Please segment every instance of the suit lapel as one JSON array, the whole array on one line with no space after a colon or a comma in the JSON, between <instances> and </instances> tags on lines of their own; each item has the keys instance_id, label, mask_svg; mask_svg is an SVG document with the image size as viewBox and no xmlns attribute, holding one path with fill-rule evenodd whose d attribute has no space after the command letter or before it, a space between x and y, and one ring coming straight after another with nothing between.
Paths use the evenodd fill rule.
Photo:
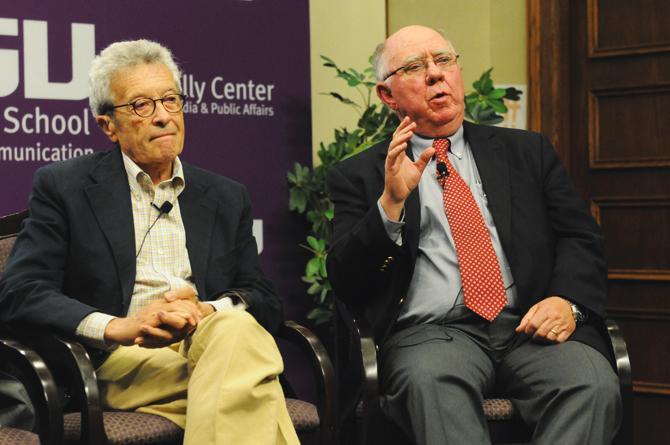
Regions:
<instances>
[{"instance_id":1,"label":"suit lapel","mask_svg":"<svg viewBox=\"0 0 670 445\"><path fill-rule=\"evenodd\" d=\"M488 202L488 207L492 215L503 246L506 247L510 245L511 237L511 191L508 155L502 143L489 128L464 122L465 136L470 145Z\"/></svg>"},{"instance_id":2,"label":"suit lapel","mask_svg":"<svg viewBox=\"0 0 670 445\"><path fill-rule=\"evenodd\" d=\"M102 231L107 240L118 270L124 308L128 305L132 294L136 270L135 251L135 240L131 199L127 176L124 168L120 150L117 148L104 157L89 174L93 183L85 187L85 191L93 212Z\"/></svg>"},{"instance_id":3,"label":"suit lapel","mask_svg":"<svg viewBox=\"0 0 670 445\"><path fill-rule=\"evenodd\" d=\"M206 196L206 190L208 186L200 181L197 175L188 164L182 162L185 179L185 187L179 198L180 210L186 234L186 243L195 284L201 298L205 298L205 280L207 269L207 262L210 257L211 239L217 212L217 203Z\"/></svg>"},{"instance_id":4,"label":"suit lapel","mask_svg":"<svg viewBox=\"0 0 670 445\"><path fill-rule=\"evenodd\" d=\"M420 205L421 207L418 185L410 194L405 202L405 221L406 225L404 230L403 237L409 249L410 259L410 264L414 264L418 253L420 225ZM408 147L406 151L408 157L414 161L413 153L408 143Z\"/></svg>"}]
</instances>

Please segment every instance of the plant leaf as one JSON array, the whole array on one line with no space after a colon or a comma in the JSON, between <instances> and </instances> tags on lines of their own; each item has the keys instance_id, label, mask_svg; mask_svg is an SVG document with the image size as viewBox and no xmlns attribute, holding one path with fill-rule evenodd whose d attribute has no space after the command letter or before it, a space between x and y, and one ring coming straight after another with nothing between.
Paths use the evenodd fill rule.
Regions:
<instances>
[{"instance_id":1,"label":"plant leaf","mask_svg":"<svg viewBox=\"0 0 670 445\"><path fill-rule=\"evenodd\" d=\"M506 90L501 88L496 88L488 95L489 99L502 99L506 94Z\"/></svg>"},{"instance_id":2,"label":"plant leaf","mask_svg":"<svg viewBox=\"0 0 670 445\"><path fill-rule=\"evenodd\" d=\"M311 276L316 275L319 271L320 267L319 260L317 257L312 257L308 262L306 266L305 273L307 276Z\"/></svg>"},{"instance_id":3,"label":"plant leaf","mask_svg":"<svg viewBox=\"0 0 670 445\"><path fill-rule=\"evenodd\" d=\"M305 194L301 189L297 188L291 188L289 192L289 210L293 210L299 213L304 213L307 205L307 198Z\"/></svg>"},{"instance_id":4,"label":"plant leaf","mask_svg":"<svg viewBox=\"0 0 670 445\"><path fill-rule=\"evenodd\" d=\"M307 236L307 239L306 237L309 246L315 251L319 251L319 243L317 239L313 236Z\"/></svg>"},{"instance_id":5,"label":"plant leaf","mask_svg":"<svg viewBox=\"0 0 670 445\"><path fill-rule=\"evenodd\" d=\"M503 117L498 115L493 115L495 116L486 119L480 122L481 124L488 125L494 125L499 123L503 121L504 119Z\"/></svg>"},{"instance_id":6,"label":"plant leaf","mask_svg":"<svg viewBox=\"0 0 670 445\"><path fill-rule=\"evenodd\" d=\"M501 99L494 99L496 100L487 99L486 102L496 113L506 113L507 111L507 107L506 107Z\"/></svg>"},{"instance_id":7,"label":"plant leaf","mask_svg":"<svg viewBox=\"0 0 670 445\"><path fill-rule=\"evenodd\" d=\"M348 98L347 98L336 92L332 92L327 93L327 94L345 104L350 105L359 106L355 102Z\"/></svg>"}]
</instances>

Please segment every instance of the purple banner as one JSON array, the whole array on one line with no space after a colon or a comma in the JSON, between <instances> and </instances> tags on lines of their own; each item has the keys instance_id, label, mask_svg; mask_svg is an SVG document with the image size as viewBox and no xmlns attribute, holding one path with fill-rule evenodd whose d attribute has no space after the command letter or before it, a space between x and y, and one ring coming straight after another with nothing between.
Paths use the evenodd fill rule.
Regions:
<instances>
[{"instance_id":1,"label":"purple banner","mask_svg":"<svg viewBox=\"0 0 670 445\"><path fill-rule=\"evenodd\" d=\"M111 149L111 145L97 127L88 107L88 69L93 56L113 41L143 38L155 40L170 48L183 69L182 88L189 98L185 107L186 141L182 156L184 160L240 181L248 187L253 202L254 230L258 238L264 268L284 296L297 295L288 311L291 316L306 299L300 280L303 264L298 244L303 236L299 219L288 212L286 173L296 160L304 164L311 162L311 149L308 0L224 0L216 2L197 2L70 0L22 0L0 4L0 215L26 208L33 173L39 166L91 152Z\"/></svg>"}]
</instances>

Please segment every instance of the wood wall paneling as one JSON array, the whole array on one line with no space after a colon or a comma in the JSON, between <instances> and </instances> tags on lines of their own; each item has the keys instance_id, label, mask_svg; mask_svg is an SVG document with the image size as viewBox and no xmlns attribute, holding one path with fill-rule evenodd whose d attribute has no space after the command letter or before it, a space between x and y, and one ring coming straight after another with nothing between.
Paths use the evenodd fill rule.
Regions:
<instances>
[{"instance_id":1,"label":"wood wall paneling","mask_svg":"<svg viewBox=\"0 0 670 445\"><path fill-rule=\"evenodd\" d=\"M660 397L654 394L640 394L634 399L635 423L635 431L636 439L634 445L666 445L669 443L668 438L668 424L667 419L670 419L670 399L667 397ZM646 440L646 438L652 438L652 440Z\"/></svg>"},{"instance_id":2,"label":"wood wall paneling","mask_svg":"<svg viewBox=\"0 0 670 445\"><path fill-rule=\"evenodd\" d=\"M592 211L600 225L606 240L609 275L610 279L629 279L670 281L670 230L657 230L663 227L670 228L670 196L662 197L611 197L592 197Z\"/></svg>"},{"instance_id":3,"label":"wood wall paneling","mask_svg":"<svg viewBox=\"0 0 670 445\"><path fill-rule=\"evenodd\" d=\"M660 167L670 166L670 152L667 148L667 143L670 139L670 120L668 112L670 108L670 85L655 85L595 90L589 91L589 128L589 167L594 168L615 168ZM621 131L628 128L636 131Z\"/></svg>"},{"instance_id":4,"label":"wood wall paneling","mask_svg":"<svg viewBox=\"0 0 670 445\"><path fill-rule=\"evenodd\" d=\"M608 312L614 314L620 314L626 312L644 311L645 312L664 312L670 310L670 292L668 292L668 283L660 280L646 280L619 278L610 279L608 283L608 290L609 294L608 303Z\"/></svg>"},{"instance_id":5,"label":"wood wall paneling","mask_svg":"<svg viewBox=\"0 0 670 445\"><path fill-rule=\"evenodd\" d=\"M550 137L603 230L608 260L608 314L619 323L629 348L634 386L634 444L670 444L666 424L670 414L670 363L668 359L670 331L670 0L528 0L529 22L529 127Z\"/></svg>"},{"instance_id":6,"label":"wood wall paneling","mask_svg":"<svg viewBox=\"0 0 670 445\"><path fill-rule=\"evenodd\" d=\"M665 52L670 51L670 28L663 25L659 17L670 17L670 3L666 0L588 0L589 31L588 48L589 57L593 58Z\"/></svg>"},{"instance_id":7,"label":"wood wall paneling","mask_svg":"<svg viewBox=\"0 0 670 445\"><path fill-rule=\"evenodd\" d=\"M610 309L609 313L616 318L625 337L629 352L631 365L635 367L633 378L634 391L649 394L656 394L660 396L670 396L670 369L667 365L668 357L660 348L651 349L644 346L649 340L649 331L659 338L670 338L670 311L633 311L617 312Z\"/></svg>"},{"instance_id":8,"label":"wood wall paneling","mask_svg":"<svg viewBox=\"0 0 670 445\"><path fill-rule=\"evenodd\" d=\"M565 44L569 37L569 3L564 1L528 0L528 49L529 53L528 70L528 97L529 117L528 122L530 130L541 132L549 138L568 170L571 164L570 153L570 120L565 117L569 115L569 103L566 99L570 93L570 59L569 46Z\"/></svg>"}]
</instances>

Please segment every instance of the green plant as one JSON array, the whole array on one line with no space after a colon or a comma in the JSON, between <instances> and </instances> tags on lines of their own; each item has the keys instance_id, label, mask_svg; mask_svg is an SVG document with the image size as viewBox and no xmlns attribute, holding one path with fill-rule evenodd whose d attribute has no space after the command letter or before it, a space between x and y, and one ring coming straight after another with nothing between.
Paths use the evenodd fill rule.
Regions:
<instances>
[{"instance_id":1,"label":"green plant","mask_svg":"<svg viewBox=\"0 0 670 445\"><path fill-rule=\"evenodd\" d=\"M510 87L506 89L494 87L491 77L492 67L481 75L481 77L472 84L474 90L465 96L465 109L466 117L471 121L475 123L489 125L494 125L502 122L504 118L500 114L505 114L508 110L504 103L503 99L518 101L522 92L514 87Z\"/></svg>"},{"instance_id":2,"label":"green plant","mask_svg":"<svg viewBox=\"0 0 670 445\"><path fill-rule=\"evenodd\" d=\"M317 324L327 323L333 315L332 289L327 277L326 260L330 239L331 221L334 215L333 203L327 197L326 180L330 168L338 162L389 138L399 123L398 118L382 104L372 102L372 93L376 83L371 63L362 73L352 68L342 69L328 57L322 56L325 67L335 70L337 77L342 79L357 92L354 100L335 92L325 93L342 103L353 108L359 116L356 128L352 130L342 128L334 130L334 141L326 145L321 142L317 154L319 163L312 168L295 163L293 171L287 173L289 185L289 209L305 216L310 226L305 243L300 246L311 252L312 256L307 262L302 280L309 285L307 292L315 301L307 317ZM502 99L518 100L521 92L513 88L503 89L494 88L490 75L492 69L488 69L473 85L475 91L466 95L466 116L475 123L492 124L502 121L502 116L507 110Z\"/></svg>"},{"instance_id":3,"label":"green plant","mask_svg":"<svg viewBox=\"0 0 670 445\"><path fill-rule=\"evenodd\" d=\"M350 130L343 128L334 130L334 141L326 145L322 142L317 152L319 163L311 169L298 163L294 163L294 169L287 174L289 185L289 209L304 215L311 226L305 244L300 246L312 252L312 257L308 260L302 280L310 285L306 292L314 298L314 306L308 314L308 318L319 324L327 322L333 315L332 289L328 280L325 262L330 239L330 222L333 217L333 205L327 197L326 180L330 168L339 161L362 151L388 138L398 124L398 118L382 104L372 102L374 87L376 83L371 63L361 72L352 68L342 69L330 58L321 55L325 67L335 70L337 77L342 79L356 92L352 99L335 92L326 93L340 102L353 108L359 115L356 129Z\"/></svg>"}]
</instances>

